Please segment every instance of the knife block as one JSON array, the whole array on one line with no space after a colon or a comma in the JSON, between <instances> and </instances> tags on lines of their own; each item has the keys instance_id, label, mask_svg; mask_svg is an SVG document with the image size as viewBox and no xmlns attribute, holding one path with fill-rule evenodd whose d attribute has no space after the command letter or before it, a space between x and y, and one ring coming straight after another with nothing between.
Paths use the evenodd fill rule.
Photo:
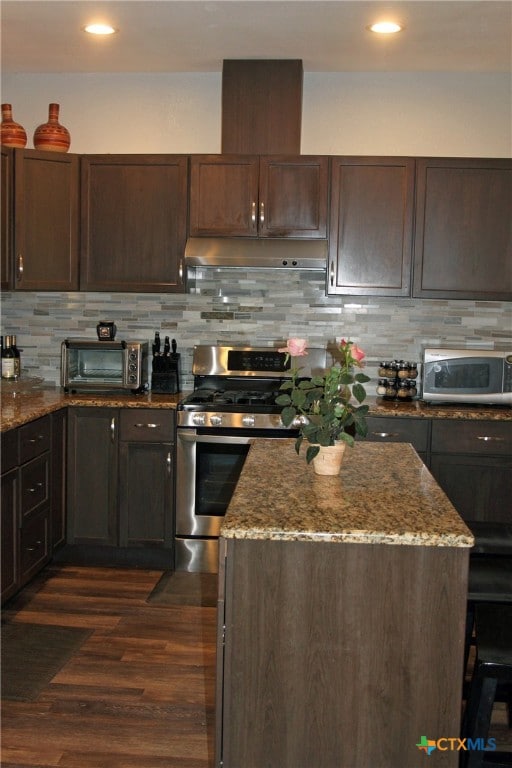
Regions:
<instances>
[{"instance_id":1,"label":"knife block","mask_svg":"<svg viewBox=\"0 0 512 768\"><path fill-rule=\"evenodd\" d=\"M179 353L173 353L169 355L153 357L152 367L151 390L153 393L174 394L181 392L180 384L181 374L181 357Z\"/></svg>"}]
</instances>

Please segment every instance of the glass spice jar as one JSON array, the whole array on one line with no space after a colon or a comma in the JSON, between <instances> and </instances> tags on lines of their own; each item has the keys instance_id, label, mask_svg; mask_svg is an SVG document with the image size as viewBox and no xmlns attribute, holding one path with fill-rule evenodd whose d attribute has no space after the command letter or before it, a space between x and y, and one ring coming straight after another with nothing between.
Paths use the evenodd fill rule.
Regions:
<instances>
[{"instance_id":1,"label":"glass spice jar","mask_svg":"<svg viewBox=\"0 0 512 768\"><path fill-rule=\"evenodd\" d=\"M382 396L386 395L386 379L382 378L378 380L377 388L376 389L377 395Z\"/></svg>"},{"instance_id":2,"label":"glass spice jar","mask_svg":"<svg viewBox=\"0 0 512 768\"><path fill-rule=\"evenodd\" d=\"M399 381L397 392L397 397L401 400L411 399L410 385L408 379L403 379Z\"/></svg>"},{"instance_id":3,"label":"glass spice jar","mask_svg":"<svg viewBox=\"0 0 512 768\"><path fill-rule=\"evenodd\" d=\"M396 399L397 389L396 383L394 379L388 379L386 382L386 392L384 396L387 399Z\"/></svg>"}]
</instances>

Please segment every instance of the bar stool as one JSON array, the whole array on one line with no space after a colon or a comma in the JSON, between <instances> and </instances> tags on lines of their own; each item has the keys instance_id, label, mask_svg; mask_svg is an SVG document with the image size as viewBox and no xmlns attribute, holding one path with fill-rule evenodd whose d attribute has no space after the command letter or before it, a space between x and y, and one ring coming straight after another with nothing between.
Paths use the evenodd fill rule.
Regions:
<instances>
[{"instance_id":1,"label":"bar stool","mask_svg":"<svg viewBox=\"0 0 512 768\"><path fill-rule=\"evenodd\" d=\"M512 753L485 750L489 745L488 736L494 702L499 684L506 686L510 689L512 685L512 605L488 603L481 603L476 606L475 616L476 638L476 658L466 706L462 730L462 738L469 740L465 743L470 747L479 746L483 748L461 752L461 768L486 768L490 766L512 766Z\"/></svg>"},{"instance_id":2,"label":"bar stool","mask_svg":"<svg viewBox=\"0 0 512 768\"><path fill-rule=\"evenodd\" d=\"M465 521L475 537L475 544L470 554L466 628L464 663L466 669L474 629L475 609L478 604L483 602L512 604L512 524L499 522L477 521Z\"/></svg>"}]
</instances>

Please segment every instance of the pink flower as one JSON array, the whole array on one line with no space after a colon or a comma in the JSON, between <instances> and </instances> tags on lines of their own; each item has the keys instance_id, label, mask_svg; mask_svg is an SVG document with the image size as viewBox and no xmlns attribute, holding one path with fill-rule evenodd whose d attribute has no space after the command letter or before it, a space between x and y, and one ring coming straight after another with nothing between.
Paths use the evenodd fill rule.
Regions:
<instances>
[{"instance_id":1,"label":"pink flower","mask_svg":"<svg viewBox=\"0 0 512 768\"><path fill-rule=\"evenodd\" d=\"M351 362L361 365L361 361L365 358L365 352L354 343L346 340L342 339L340 343L340 350L347 358L351 358Z\"/></svg>"},{"instance_id":2,"label":"pink flower","mask_svg":"<svg viewBox=\"0 0 512 768\"><path fill-rule=\"evenodd\" d=\"M299 338L291 338L287 340L287 346L283 348L278 349L279 352L286 353L291 357L295 357L304 356L308 354L306 350L307 344L307 340Z\"/></svg>"}]
</instances>

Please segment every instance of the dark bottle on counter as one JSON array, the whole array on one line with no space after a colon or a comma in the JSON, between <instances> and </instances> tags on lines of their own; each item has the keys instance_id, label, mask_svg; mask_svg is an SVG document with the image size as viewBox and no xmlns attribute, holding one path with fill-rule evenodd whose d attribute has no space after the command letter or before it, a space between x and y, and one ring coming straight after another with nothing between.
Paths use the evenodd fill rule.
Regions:
<instances>
[{"instance_id":1,"label":"dark bottle on counter","mask_svg":"<svg viewBox=\"0 0 512 768\"><path fill-rule=\"evenodd\" d=\"M168 336L166 336L164 342L164 348L163 353L166 358L170 355L171 349L170 340Z\"/></svg>"},{"instance_id":2,"label":"dark bottle on counter","mask_svg":"<svg viewBox=\"0 0 512 768\"><path fill-rule=\"evenodd\" d=\"M15 380L15 356L11 344L11 336L5 336L5 346L2 351L1 364L1 375L3 379Z\"/></svg>"},{"instance_id":3,"label":"dark bottle on counter","mask_svg":"<svg viewBox=\"0 0 512 768\"><path fill-rule=\"evenodd\" d=\"M14 360L15 378L19 378L21 373L21 357L19 349L17 347L16 340L16 336L12 334L11 339L11 346L14 353Z\"/></svg>"}]
</instances>

